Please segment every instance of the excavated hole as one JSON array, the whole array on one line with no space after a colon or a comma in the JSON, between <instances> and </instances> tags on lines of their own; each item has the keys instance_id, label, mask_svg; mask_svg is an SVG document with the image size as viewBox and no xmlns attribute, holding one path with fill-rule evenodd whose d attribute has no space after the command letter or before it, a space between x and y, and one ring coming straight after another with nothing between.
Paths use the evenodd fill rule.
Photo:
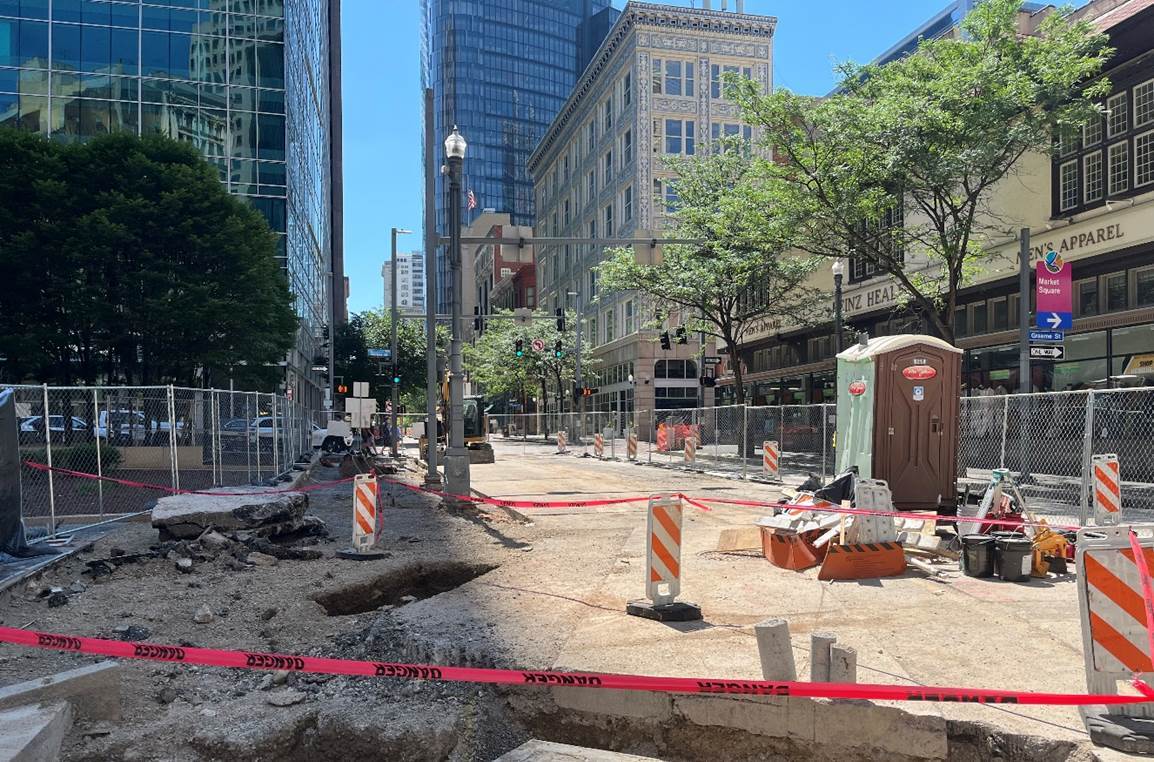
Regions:
<instances>
[{"instance_id":1,"label":"excavated hole","mask_svg":"<svg viewBox=\"0 0 1154 762\"><path fill-rule=\"evenodd\" d=\"M341 616L359 614L375 610L387 605L399 605L406 596L411 596L419 600L435 596L460 586L496 568L490 564L472 564L460 562L418 562L395 569L371 579L313 595L313 599L324 608L328 616Z\"/></svg>"}]
</instances>

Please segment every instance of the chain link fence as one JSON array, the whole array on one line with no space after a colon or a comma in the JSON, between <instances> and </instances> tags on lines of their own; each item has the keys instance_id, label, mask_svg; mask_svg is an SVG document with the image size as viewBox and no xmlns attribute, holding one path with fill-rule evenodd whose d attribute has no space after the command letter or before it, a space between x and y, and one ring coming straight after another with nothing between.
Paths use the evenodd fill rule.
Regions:
<instances>
[{"instance_id":1,"label":"chain link fence","mask_svg":"<svg viewBox=\"0 0 1154 762\"><path fill-rule=\"evenodd\" d=\"M192 490L259 483L287 470L300 457L310 452L324 416L284 397L271 394L164 386L142 387L60 387L8 385L13 390L17 411L18 441L22 460L101 477L96 479L78 478L24 466L20 469L23 517L47 517L54 532L58 516L112 516L145 510L168 489ZM121 484L110 479L148 486Z\"/></svg>"}]
</instances>

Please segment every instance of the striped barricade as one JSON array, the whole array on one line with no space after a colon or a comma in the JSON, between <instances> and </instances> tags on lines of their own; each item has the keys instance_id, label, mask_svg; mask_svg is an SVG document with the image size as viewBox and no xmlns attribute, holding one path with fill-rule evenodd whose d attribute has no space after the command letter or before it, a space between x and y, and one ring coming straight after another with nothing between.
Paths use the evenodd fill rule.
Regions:
<instances>
[{"instance_id":1,"label":"striped barricade","mask_svg":"<svg viewBox=\"0 0 1154 762\"><path fill-rule=\"evenodd\" d=\"M681 588L681 537L683 513L681 496L675 495L655 495L649 498L647 514L645 588L647 600L636 600L628 602L626 612L631 615L662 621L683 621L698 620L702 618L700 607L694 604L676 600Z\"/></svg>"},{"instance_id":2,"label":"striped barricade","mask_svg":"<svg viewBox=\"0 0 1154 762\"><path fill-rule=\"evenodd\" d=\"M657 426L656 437L656 444L659 452L667 452L669 448L668 433L668 429L664 423L662 423Z\"/></svg>"},{"instance_id":3,"label":"striped barricade","mask_svg":"<svg viewBox=\"0 0 1154 762\"><path fill-rule=\"evenodd\" d=\"M594 456L600 459L604 457L604 436L600 433L596 433L594 436Z\"/></svg>"},{"instance_id":4,"label":"striped barricade","mask_svg":"<svg viewBox=\"0 0 1154 762\"><path fill-rule=\"evenodd\" d=\"M378 538L378 484L375 474L357 474L354 479L354 497L353 548L358 551L363 551L372 547Z\"/></svg>"},{"instance_id":5,"label":"striped barricade","mask_svg":"<svg viewBox=\"0 0 1154 762\"><path fill-rule=\"evenodd\" d=\"M780 479L780 449L778 441L768 440L763 442L763 468L765 475L769 478L776 480Z\"/></svg>"},{"instance_id":6,"label":"striped barricade","mask_svg":"<svg viewBox=\"0 0 1154 762\"><path fill-rule=\"evenodd\" d=\"M1090 527L1079 530L1077 540L1077 581L1088 692L1096 694L1118 694L1118 683L1136 678L1148 682L1154 675L1151 654L1154 632L1149 628L1152 597L1150 571L1154 566L1154 525ZM1154 702L1129 706L1100 707L1083 717L1094 742L1121 748L1109 741L1117 740L1119 733L1141 736L1151 731L1134 730L1125 718L1154 718ZM1154 748L1154 735L1146 740Z\"/></svg>"},{"instance_id":7,"label":"striped barricade","mask_svg":"<svg viewBox=\"0 0 1154 762\"><path fill-rule=\"evenodd\" d=\"M1121 506L1119 460L1116 454L1092 455L1094 519L1098 526L1114 525L1119 522Z\"/></svg>"},{"instance_id":8,"label":"striped barricade","mask_svg":"<svg viewBox=\"0 0 1154 762\"><path fill-rule=\"evenodd\" d=\"M696 461L697 441L695 437L691 435L686 437L684 441L684 461L685 465L693 465Z\"/></svg>"},{"instance_id":9,"label":"striped barricade","mask_svg":"<svg viewBox=\"0 0 1154 762\"><path fill-rule=\"evenodd\" d=\"M638 448L638 439L636 433L631 429L627 431L627 459L631 461L637 460Z\"/></svg>"},{"instance_id":10,"label":"striped barricade","mask_svg":"<svg viewBox=\"0 0 1154 762\"><path fill-rule=\"evenodd\" d=\"M556 433L557 453L567 453L567 436L565 431L559 431Z\"/></svg>"}]
</instances>

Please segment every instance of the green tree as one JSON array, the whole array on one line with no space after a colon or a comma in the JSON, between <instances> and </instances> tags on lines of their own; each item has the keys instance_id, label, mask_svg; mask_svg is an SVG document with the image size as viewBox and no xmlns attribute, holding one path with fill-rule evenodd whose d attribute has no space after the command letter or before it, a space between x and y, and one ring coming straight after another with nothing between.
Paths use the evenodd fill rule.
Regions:
<instances>
[{"instance_id":1,"label":"green tree","mask_svg":"<svg viewBox=\"0 0 1154 762\"><path fill-rule=\"evenodd\" d=\"M1016 171L1026 153L1049 151L1055 131L1080 127L1088 118L1101 116L1095 102L1110 89L1106 80L1094 80L1110 54L1105 38L1085 22L1071 22L1061 12L1050 12L1034 35L1019 34L1020 0L984 0L965 18L959 37L923 40L915 53L883 66L842 66L840 91L824 100L800 97L782 89L765 96L750 82L730 79L726 86L747 122L760 126L775 158L759 162L758 172L773 190L770 203L776 223L787 219L800 248L823 257L856 257L893 276L909 300L944 339L952 340L957 292L990 254L984 242L1004 235L1012 223L989 204L994 185Z\"/></svg>"},{"instance_id":2,"label":"green tree","mask_svg":"<svg viewBox=\"0 0 1154 762\"><path fill-rule=\"evenodd\" d=\"M337 328L334 341L334 365L336 375L350 385L355 381L366 381L370 383L370 392L377 400L379 409L384 410L385 402L391 399L391 379L386 375L391 363L368 359L368 349L391 348L391 322L388 310L368 310L352 315L348 323ZM401 378L400 399L402 407L411 412L425 412L427 366L426 361L426 326L424 321L400 319L398 323L398 349L396 367ZM437 335L438 354L443 358L447 355L448 333L445 327L439 325Z\"/></svg>"},{"instance_id":3,"label":"green tree","mask_svg":"<svg viewBox=\"0 0 1154 762\"><path fill-rule=\"evenodd\" d=\"M81 144L59 144L36 135L0 130L0 279L30 287L0 289L0 352L8 358L9 376L48 382L213 383L239 373L272 380L281 374L260 370L283 359L293 342L297 321L285 275L276 260L277 238L257 211L225 190L215 169L191 146L158 136L109 135Z\"/></svg>"},{"instance_id":4,"label":"green tree","mask_svg":"<svg viewBox=\"0 0 1154 762\"><path fill-rule=\"evenodd\" d=\"M700 240L698 244L665 245L661 257L652 263L640 262L631 248L611 250L609 258L599 266L602 288L609 290L640 290L660 303L680 309L689 331L701 331L720 340L731 352L737 404L745 402L742 365L736 359L736 349L753 329L781 318L795 324L824 315L814 290L804 285L821 261L817 257L784 253L788 244L785 228L766 213L767 189L753 171L754 163L746 144L736 137L719 141L711 152L668 163L679 175L673 182L680 206L671 214L671 237Z\"/></svg>"},{"instance_id":5,"label":"green tree","mask_svg":"<svg viewBox=\"0 0 1154 762\"><path fill-rule=\"evenodd\" d=\"M498 312L499 317L486 320L485 329L473 344L465 345L465 367L470 379L479 384L487 395L493 396L505 394L520 400L539 393L539 399L547 401L550 384L562 400L570 396L576 379L576 313L566 313L566 330L558 331L555 318L539 316L528 325L518 325L511 318L512 312ZM586 343L582 348L582 374L588 373L595 363ZM515 353L516 340L523 341L523 356L518 358ZM531 344L535 338L545 345L542 352L534 351ZM562 347L561 358L556 357L553 350L559 340Z\"/></svg>"}]
</instances>

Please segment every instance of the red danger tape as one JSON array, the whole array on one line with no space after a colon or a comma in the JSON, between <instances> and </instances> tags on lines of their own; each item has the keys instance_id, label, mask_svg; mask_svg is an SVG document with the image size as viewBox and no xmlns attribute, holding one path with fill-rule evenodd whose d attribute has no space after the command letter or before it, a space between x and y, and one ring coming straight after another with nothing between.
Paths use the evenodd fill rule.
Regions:
<instances>
[{"instance_id":1,"label":"red danger tape","mask_svg":"<svg viewBox=\"0 0 1154 762\"><path fill-rule=\"evenodd\" d=\"M998 690L868 684L820 683L684 678L581 672L536 671L442 666L363 661L293 655L126 642L0 627L0 641L24 646L114 657L241 669L294 671L323 674L512 685L555 686L679 693L785 696L816 698L1070 706L1096 704L1125 705L1154 701L1154 690L1135 680L1140 696L1022 692Z\"/></svg>"},{"instance_id":2,"label":"red danger tape","mask_svg":"<svg viewBox=\"0 0 1154 762\"><path fill-rule=\"evenodd\" d=\"M281 488L262 490L250 490L243 492L229 492L179 489L166 485L122 479L57 467L25 459L22 464L36 471L53 473L71 477L102 481L129 487L166 492L172 494L225 496L249 496L263 494L274 494L286 492L307 492L354 481L352 477L300 486L296 488Z\"/></svg>"}]
</instances>

